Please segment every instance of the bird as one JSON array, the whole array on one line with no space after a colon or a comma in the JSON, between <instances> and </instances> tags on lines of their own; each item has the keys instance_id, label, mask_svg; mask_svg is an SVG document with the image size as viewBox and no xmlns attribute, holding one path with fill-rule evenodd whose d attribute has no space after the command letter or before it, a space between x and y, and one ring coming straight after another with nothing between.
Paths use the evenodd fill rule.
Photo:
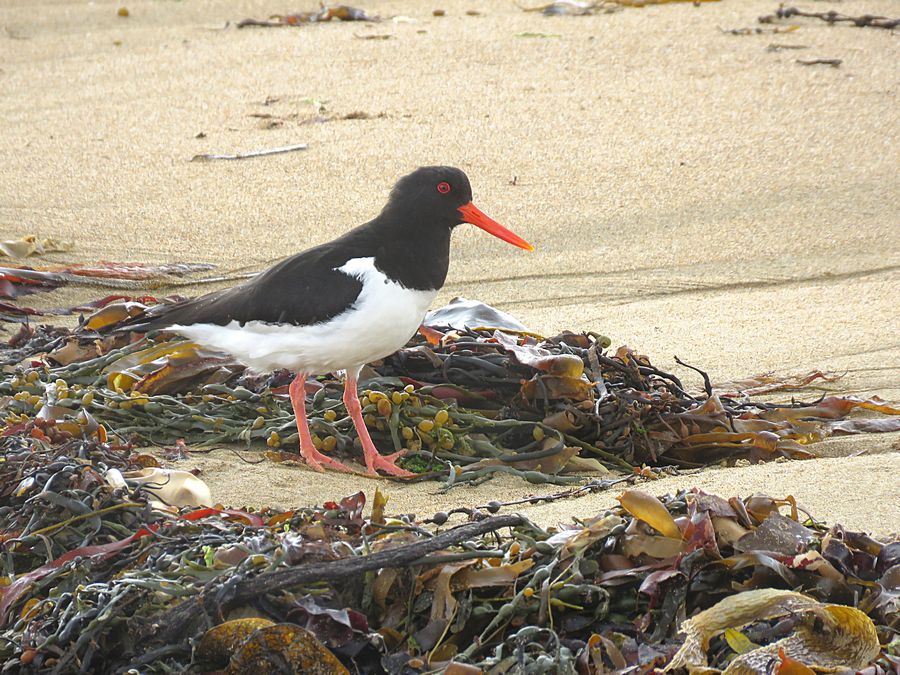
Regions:
<instances>
[{"instance_id":1,"label":"bird","mask_svg":"<svg viewBox=\"0 0 900 675\"><path fill-rule=\"evenodd\" d=\"M375 446L365 425L358 395L358 377L363 365L383 358L403 347L418 329L432 301L444 283L448 272L451 232L466 222L524 250L533 251L533 246L482 212L473 202L470 181L462 169L446 166L425 166L398 179L379 215L331 241L290 256L240 285L176 303L156 305L126 327L137 332L162 331L176 333L204 347L223 352L257 372L287 369L296 374L288 388L300 440L300 454L311 469L359 472L314 448L305 409L305 383L309 376L344 371L343 400L361 442L367 474L376 477L379 471L404 478L414 475L396 464L404 450L383 456Z\"/></svg>"}]
</instances>

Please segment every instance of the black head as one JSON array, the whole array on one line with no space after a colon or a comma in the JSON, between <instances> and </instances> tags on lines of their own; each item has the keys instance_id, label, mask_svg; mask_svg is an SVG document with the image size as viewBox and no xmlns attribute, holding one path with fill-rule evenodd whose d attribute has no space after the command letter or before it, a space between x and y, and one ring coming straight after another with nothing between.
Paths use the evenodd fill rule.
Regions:
<instances>
[{"instance_id":1,"label":"black head","mask_svg":"<svg viewBox=\"0 0 900 675\"><path fill-rule=\"evenodd\" d=\"M445 166L431 166L420 168L400 179L393 188L382 214L417 226L442 227L452 228L463 223L471 223L508 242L528 250L533 250L532 246L481 212L472 202L472 192L469 180L465 173L457 168Z\"/></svg>"},{"instance_id":2,"label":"black head","mask_svg":"<svg viewBox=\"0 0 900 675\"><path fill-rule=\"evenodd\" d=\"M391 191L388 203L384 209L427 218L431 222L437 221L451 227L464 222L458 208L472 201L472 192L468 177L458 168L443 166L430 166L420 168L398 180Z\"/></svg>"}]
</instances>

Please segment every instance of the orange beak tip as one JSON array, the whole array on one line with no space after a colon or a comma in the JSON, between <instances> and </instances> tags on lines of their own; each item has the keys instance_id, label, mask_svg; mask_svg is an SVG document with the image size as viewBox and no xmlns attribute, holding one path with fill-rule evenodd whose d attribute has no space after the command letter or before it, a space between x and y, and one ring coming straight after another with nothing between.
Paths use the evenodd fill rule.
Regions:
<instances>
[{"instance_id":1,"label":"orange beak tip","mask_svg":"<svg viewBox=\"0 0 900 675\"><path fill-rule=\"evenodd\" d=\"M523 249L530 251L534 251L534 247L530 244L492 219L482 212L471 202L458 209L463 217L463 221L474 225L498 238Z\"/></svg>"}]
</instances>

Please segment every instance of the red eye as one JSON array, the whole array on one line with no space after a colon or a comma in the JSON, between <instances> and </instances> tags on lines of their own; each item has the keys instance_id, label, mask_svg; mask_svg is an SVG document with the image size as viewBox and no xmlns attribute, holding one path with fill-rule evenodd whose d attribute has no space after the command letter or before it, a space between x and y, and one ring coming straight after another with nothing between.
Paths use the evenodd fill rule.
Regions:
<instances>
[{"instance_id":1,"label":"red eye","mask_svg":"<svg viewBox=\"0 0 900 675\"><path fill-rule=\"evenodd\" d=\"M437 185L437 189L439 193L444 194L449 193L451 189L449 183L445 182L441 182Z\"/></svg>"}]
</instances>

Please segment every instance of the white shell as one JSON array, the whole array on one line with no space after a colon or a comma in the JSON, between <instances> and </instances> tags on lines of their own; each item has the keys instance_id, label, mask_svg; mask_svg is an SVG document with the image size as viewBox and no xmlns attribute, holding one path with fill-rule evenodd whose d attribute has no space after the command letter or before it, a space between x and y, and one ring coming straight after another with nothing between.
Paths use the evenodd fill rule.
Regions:
<instances>
[{"instance_id":1,"label":"white shell","mask_svg":"<svg viewBox=\"0 0 900 675\"><path fill-rule=\"evenodd\" d=\"M128 472L119 475L129 482L143 484L152 483L152 486L144 485L144 489L156 496L162 503L161 505L153 504L157 508L163 508L167 505L180 507L189 506L213 506L213 501L209 487L198 477L187 471L156 468L147 468L137 471Z\"/></svg>"}]
</instances>

